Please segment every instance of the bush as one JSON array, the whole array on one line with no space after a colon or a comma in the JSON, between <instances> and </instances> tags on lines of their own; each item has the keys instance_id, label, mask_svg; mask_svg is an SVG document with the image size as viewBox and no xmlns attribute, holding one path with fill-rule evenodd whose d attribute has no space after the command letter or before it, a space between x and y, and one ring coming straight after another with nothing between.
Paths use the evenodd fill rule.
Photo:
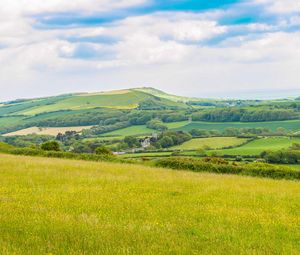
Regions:
<instances>
[{"instance_id":1,"label":"bush","mask_svg":"<svg viewBox=\"0 0 300 255\"><path fill-rule=\"evenodd\" d=\"M140 142L139 141L136 137L132 136L126 136L124 139L124 143L128 145L126 146L130 148L138 147L140 146Z\"/></svg>"},{"instance_id":2,"label":"bush","mask_svg":"<svg viewBox=\"0 0 300 255\"><path fill-rule=\"evenodd\" d=\"M1 148L0 147L0 151L6 153L15 155L36 156L44 157L61 158L92 161L98 161L119 162L125 162L117 157L113 156L110 154L103 154L99 155L95 154L83 153L79 154L70 152L56 151L47 151L39 149L27 148L11 148L8 150L1 150Z\"/></svg>"},{"instance_id":3,"label":"bush","mask_svg":"<svg viewBox=\"0 0 300 255\"><path fill-rule=\"evenodd\" d=\"M154 119L146 123L146 125L148 128L160 131L164 131L168 129L167 126L166 127L160 119Z\"/></svg>"},{"instance_id":4,"label":"bush","mask_svg":"<svg viewBox=\"0 0 300 255\"><path fill-rule=\"evenodd\" d=\"M299 150L295 150L287 149L288 150L270 151L265 151L261 153L261 157L267 161L268 163L272 163L291 164L298 164L296 163L300 162L300 152Z\"/></svg>"},{"instance_id":5,"label":"bush","mask_svg":"<svg viewBox=\"0 0 300 255\"><path fill-rule=\"evenodd\" d=\"M59 143L56 141L50 141L46 142L41 145L41 149L45 151L59 151L61 150L60 147Z\"/></svg>"},{"instance_id":6,"label":"bush","mask_svg":"<svg viewBox=\"0 0 300 255\"><path fill-rule=\"evenodd\" d=\"M161 159L156 162L156 165L160 167L164 167L181 170L181 169L193 171L198 172L206 172L228 174L234 174L252 176L264 177L276 179L295 179L300 180L300 172L289 168L289 167L276 166L268 164L262 163L257 163L241 164L226 162L226 163L222 160L218 159L214 159L206 160L207 162L201 160L184 157L177 158L173 157L174 158L167 158Z\"/></svg>"},{"instance_id":7,"label":"bush","mask_svg":"<svg viewBox=\"0 0 300 255\"><path fill-rule=\"evenodd\" d=\"M206 156L206 152L204 148L200 148L196 150L196 154L201 157L204 156Z\"/></svg>"},{"instance_id":8,"label":"bush","mask_svg":"<svg viewBox=\"0 0 300 255\"><path fill-rule=\"evenodd\" d=\"M113 155L112 151L109 149L103 146L99 146L101 147L96 148L95 153L98 155Z\"/></svg>"}]
</instances>

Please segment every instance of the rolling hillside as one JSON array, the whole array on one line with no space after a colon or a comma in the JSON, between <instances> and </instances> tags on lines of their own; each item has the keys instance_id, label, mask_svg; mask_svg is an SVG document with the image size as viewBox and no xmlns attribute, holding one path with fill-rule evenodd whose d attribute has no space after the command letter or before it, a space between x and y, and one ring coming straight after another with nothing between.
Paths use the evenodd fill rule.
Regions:
<instances>
[{"instance_id":1,"label":"rolling hillside","mask_svg":"<svg viewBox=\"0 0 300 255\"><path fill-rule=\"evenodd\" d=\"M26 128L37 126L39 122L44 121L51 120L59 118L63 120L65 116L77 119L88 113L92 116L98 115L101 111L112 115L123 110L144 109L146 110L151 109L187 109L189 106L174 96L149 88L117 90L116 91L93 93L84 93L70 94L45 98L29 99L25 99L6 102L0 104L0 133L6 133L15 131ZM90 125L96 125L97 121L87 124ZM83 122L77 126L87 126ZM75 124L69 124L66 126L75 126ZM58 123L53 126L58 126Z\"/></svg>"},{"instance_id":2,"label":"rolling hillside","mask_svg":"<svg viewBox=\"0 0 300 255\"><path fill-rule=\"evenodd\" d=\"M224 131L227 128L267 128L273 131L280 128L295 132L300 130L299 121L299 105L293 101L283 101L274 108L273 101L245 100L246 101L237 100L220 100L191 98L180 96L172 95L156 89L148 87L137 88L94 93L85 93L69 94L51 97L31 99L16 100L8 102L0 103L0 134L6 134L18 131L21 133L26 133L26 129L36 127L50 128L75 127L79 130L86 126L112 125L111 123L121 122L120 127L114 127L108 130L107 133L121 129L131 127L139 131L140 127L134 128L135 125L144 125L151 119L159 118L163 119L163 125L172 130L189 131L193 129L200 129ZM254 112L261 111L257 116L265 115L270 117L272 121L250 122L232 122L227 120L222 122L215 120L215 122L201 121L196 119L191 123L188 119L197 115L192 115L196 112L203 117L213 114L217 115L220 109L226 112L225 119L233 116L244 111ZM144 117L145 121L140 121ZM277 117L280 121L275 121ZM136 122L135 119L141 119ZM277 107L281 107L278 111ZM120 133L125 134L120 130Z\"/></svg>"},{"instance_id":3,"label":"rolling hillside","mask_svg":"<svg viewBox=\"0 0 300 255\"><path fill-rule=\"evenodd\" d=\"M151 94L151 90L140 91L137 89L129 89L127 90L123 90L107 92L91 93L73 94L62 96L30 100L16 101L5 103L0 108L0 116L23 115L31 116L34 115L48 112L52 112L64 110L83 110L97 108L128 109L138 108L140 104L148 100L152 100L153 102L166 107L186 107L186 105L175 100L162 97L158 95Z\"/></svg>"},{"instance_id":4,"label":"rolling hillside","mask_svg":"<svg viewBox=\"0 0 300 255\"><path fill-rule=\"evenodd\" d=\"M0 155L0 196L1 200L0 215L0 254L7 254L219 254L298 254L300 247L299 239L300 201L299 183L292 181L279 181L247 177L217 175L168 170L136 165L105 163L5 155Z\"/></svg>"}]
</instances>

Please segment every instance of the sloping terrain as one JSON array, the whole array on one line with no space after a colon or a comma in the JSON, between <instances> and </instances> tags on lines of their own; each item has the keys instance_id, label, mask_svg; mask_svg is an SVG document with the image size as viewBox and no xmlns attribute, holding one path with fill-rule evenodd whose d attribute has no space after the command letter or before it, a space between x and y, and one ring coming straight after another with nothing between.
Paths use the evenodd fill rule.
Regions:
<instances>
[{"instance_id":1,"label":"sloping terrain","mask_svg":"<svg viewBox=\"0 0 300 255\"><path fill-rule=\"evenodd\" d=\"M150 93L140 91L133 89L123 90L109 92L95 93L72 94L70 95L38 99L34 100L27 100L10 102L0 107L0 116L15 115L34 115L48 112L52 112L64 110L80 110L97 108L102 107L102 108L123 109L131 109L138 108L141 103L148 100L151 100L161 105L173 107L185 107L185 105L176 101L150 94Z\"/></svg>"},{"instance_id":2,"label":"sloping terrain","mask_svg":"<svg viewBox=\"0 0 300 255\"><path fill-rule=\"evenodd\" d=\"M108 131L114 131L125 127L137 125L145 125L150 119L161 118L164 125L170 129L174 129L184 131L189 131L193 129L200 129L224 131L227 127L234 128L267 128L275 131L279 128L284 128L290 131L299 131L299 105L295 102L291 100L278 103L275 106L273 101L255 101L199 99L173 95L164 92L150 87L145 87L141 88L127 89L106 92L69 94L51 97L31 99L24 99L7 102L0 104L0 134L5 134L33 127L79 127L83 126L100 125L105 126L110 124L103 121L116 119L124 124L119 127ZM251 122L241 122L235 119L235 115L241 117L246 112L246 116L250 117ZM251 114L257 115L271 121L259 121L260 118L255 119ZM212 116L214 122L209 122L211 118L206 119L207 116ZM145 121L141 121L143 116L145 116ZM138 117L140 121L133 120ZM128 125L123 122L130 121ZM193 118L193 122L188 120Z\"/></svg>"},{"instance_id":3,"label":"sloping terrain","mask_svg":"<svg viewBox=\"0 0 300 255\"><path fill-rule=\"evenodd\" d=\"M283 181L226 175L203 174L154 168L137 165L86 162L80 161L5 155L1 154L0 167L0 230L0 254L7 254L170 254L298 254L300 247L300 188L298 182Z\"/></svg>"},{"instance_id":4,"label":"sloping terrain","mask_svg":"<svg viewBox=\"0 0 300 255\"><path fill-rule=\"evenodd\" d=\"M86 123L81 118L88 113L91 117L95 116L99 116L99 112L103 112L101 114L118 117L118 111L137 109L153 110L166 109L185 109L189 107L183 102L179 102L173 98L162 97L156 93L156 90L139 91L138 89L127 89L107 92L91 93L71 94L45 98L17 100L0 104L0 133L6 133L30 127L37 126L41 121L46 122L52 120L49 125L45 122L43 126L65 126L64 121L67 117L69 122L66 126L81 126L97 124L98 121ZM164 96L169 95L162 92Z\"/></svg>"}]
</instances>

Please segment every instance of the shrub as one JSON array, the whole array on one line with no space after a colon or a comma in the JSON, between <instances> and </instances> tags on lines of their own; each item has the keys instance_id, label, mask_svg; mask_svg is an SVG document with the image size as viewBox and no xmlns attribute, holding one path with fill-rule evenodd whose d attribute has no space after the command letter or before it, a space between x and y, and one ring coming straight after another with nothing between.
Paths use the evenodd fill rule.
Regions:
<instances>
[{"instance_id":1,"label":"shrub","mask_svg":"<svg viewBox=\"0 0 300 255\"><path fill-rule=\"evenodd\" d=\"M148 122L146 124L148 128L153 129L160 131L164 131L168 129L167 126L166 127L160 119L154 119L152 120L151 120Z\"/></svg>"},{"instance_id":2,"label":"shrub","mask_svg":"<svg viewBox=\"0 0 300 255\"><path fill-rule=\"evenodd\" d=\"M103 146L99 146L101 147L96 148L95 153L98 155L113 155L112 151L109 149Z\"/></svg>"},{"instance_id":3,"label":"shrub","mask_svg":"<svg viewBox=\"0 0 300 255\"><path fill-rule=\"evenodd\" d=\"M61 150L60 147L59 143L56 141L50 141L46 142L41 145L41 149L45 151L59 151Z\"/></svg>"},{"instance_id":4,"label":"shrub","mask_svg":"<svg viewBox=\"0 0 300 255\"><path fill-rule=\"evenodd\" d=\"M227 174L234 174L252 176L264 177L276 179L295 179L300 180L300 172L289 168L289 167L276 166L268 164L262 163L251 163L247 164L224 162L219 159L211 159L205 162L199 159L195 159L184 157L177 158L173 157L174 158L167 158L161 159L156 162L156 165L160 167L165 167L173 169L181 169L193 171L198 172L207 172Z\"/></svg>"}]
</instances>

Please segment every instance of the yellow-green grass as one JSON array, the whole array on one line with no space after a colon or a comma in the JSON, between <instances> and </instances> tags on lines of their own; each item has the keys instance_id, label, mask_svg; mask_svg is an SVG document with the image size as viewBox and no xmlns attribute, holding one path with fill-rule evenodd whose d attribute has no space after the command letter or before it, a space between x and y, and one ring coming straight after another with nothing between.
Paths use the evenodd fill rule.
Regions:
<instances>
[{"instance_id":1,"label":"yellow-green grass","mask_svg":"<svg viewBox=\"0 0 300 255\"><path fill-rule=\"evenodd\" d=\"M150 152L134 153L129 153L121 155L118 157L125 158L132 158L149 157L162 157L169 156L173 153L172 152L167 152L169 151L165 152Z\"/></svg>"},{"instance_id":2,"label":"yellow-green grass","mask_svg":"<svg viewBox=\"0 0 300 255\"><path fill-rule=\"evenodd\" d=\"M290 147L293 143L298 143L300 142L300 138L278 137L268 137L266 138L258 139L248 143L240 147L231 149L219 150L216 151L217 153L225 155L258 155L262 152L266 150L275 150L286 149Z\"/></svg>"},{"instance_id":3,"label":"yellow-green grass","mask_svg":"<svg viewBox=\"0 0 300 255\"><path fill-rule=\"evenodd\" d=\"M17 125L25 118L23 117L0 117L0 128L6 127L10 127L16 125Z\"/></svg>"},{"instance_id":4,"label":"yellow-green grass","mask_svg":"<svg viewBox=\"0 0 300 255\"><path fill-rule=\"evenodd\" d=\"M43 135L51 135L55 136L59 133L64 133L67 131L73 131L80 132L84 129L89 129L93 126L76 126L74 127L34 127L28 128L13 132L2 135L5 136L20 136L32 134Z\"/></svg>"},{"instance_id":5,"label":"yellow-green grass","mask_svg":"<svg viewBox=\"0 0 300 255\"><path fill-rule=\"evenodd\" d=\"M35 115L41 113L58 111L65 110L77 110L90 109L102 107L102 108L123 109L133 109L138 107L140 103L146 100L151 99L155 100L156 98L149 94L143 92L132 90L121 90L105 93L97 93L87 94L89 93L73 95L68 97L57 100L51 104L36 106L18 112L18 114L29 115ZM163 98L157 101L162 104L168 106L177 106L186 108L186 104L174 102Z\"/></svg>"},{"instance_id":6,"label":"yellow-green grass","mask_svg":"<svg viewBox=\"0 0 300 255\"><path fill-rule=\"evenodd\" d=\"M144 92L158 97L170 100L176 102L187 102L193 100L193 98L188 97L178 96L166 93L162 91L149 87L146 87L142 88L136 88L132 90Z\"/></svg>"},{"instance_id":7,"label":"yellow-green grass","mask_svg":"<svg viewBox=\"0 0 300 255\"><path fill-rule=\"evenodd\" d=\"M300 246L300 187L298 182L284 181L225 175L204 174L153 168L144 166L106 163L99 163L78 161L5 155L0 155L0 230L0 254L184 254L299 254Z\"/></svg>"},{"instance_id":8,"label":"yellow-green grass","mask_svg":"<svg viewBox=\"0 0 300 255\"><path fill-rule=\"evenodd\" d=\"M211 138L198 138L190 140L180 145L172 147L170 148L172 149L189 150L193 150L201 148L208 147L213 149L217 149L226 147L231 146L238 146L248 141L244 138L230 137L213 137Z\"/></svg>"},{"instance_id":9,"label":"yellow-green grass","mask_svg":"<svg viewBox=\"0 0 300 255\"><path fill-rule=\"evenodd\" d=\"M300 164L292 164L288 165L289 167L294 169L300 171ZM284 164L284 166L285 166L285 165Z\"/></svg>"},{"instance_id":10,"label":"yellow-green grass","mask_svg":"<svg viewBox=\"0 0 300 255\"><path fill-rule=\"evenodd\" d=\"M137 126L132 126L125 128L121 129L106 133L101 136L106 137L119 137L117 138L128 136L134 136L146 134L151 134L154 132L158 132L154 130L147 128L146 125L135 125Z\"/></svg>"},{"instance_id":11,"label":"yellow-green grass","mask_svg":"<svg viewBox=\"0 0 300 255\"><path fill-rule=\"evenodd\" d=\"M44 112L51 112L59 110L72 110L89 109L99 107L103 107L121 109L132 109L137 107L140 100L142 100L146 98L145 94L136 92L126 91L125 92L113 93L86 94L76 95L59 101L53 104L42 106L38 106L19 113L27 115L33 115Z\"/></svg>"},{"instance_id":12,"label":"yellow-green grass","mask_svg":"<svg viewBox=\"0 0 300 255\"><path fill-rule=\"evenodd\" d=\"M180 121L182 122L178 122L164 123L165 127L166 126L170 129L177 129L185 126L190 122L186 121Z\"/></svg>"}]
</instances>

